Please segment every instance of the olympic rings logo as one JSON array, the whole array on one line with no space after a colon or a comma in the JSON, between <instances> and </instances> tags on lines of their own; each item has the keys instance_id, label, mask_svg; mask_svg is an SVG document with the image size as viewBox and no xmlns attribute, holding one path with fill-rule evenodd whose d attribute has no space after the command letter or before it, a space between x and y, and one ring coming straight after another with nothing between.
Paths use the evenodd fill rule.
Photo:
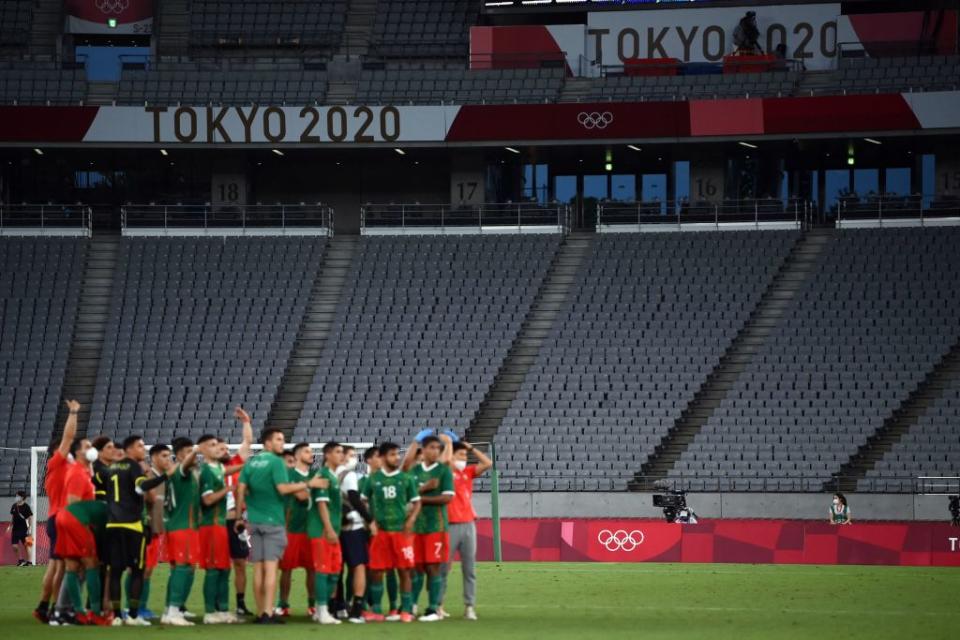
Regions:
<instances>
[{"instance_id":1,"label":"olympic rings logo","mask_svg":"<svg viewBox=\"0 0 960 640\"><path fill-rule=\"evenodd\" d=\"M578 123L588 130L593 129L603 129L613 122L614 118L613 114L608 111L603 112L580 112L577 117Z\"/></svg>"},{"instance_id":2,"label":"olympic rings logo","mask_svg":"<svg viewBox=\"0 0 960 640\"><path fill-rule=\"evenodd\" d=\"M107 14L113 13L120 14L129 7L129 0L96 0L95 5L102 13Z\"/></svg>"},{"instance_id":3,"label":"olympic rings logo","mask_svg":"<svg viewBox=\"0 0 960 640\"><path fill-rule=\"evenodd\" d=\"M610 552L619 551L632 552L644 542L645 538L644 533L639 530L635 530L628 532L625 530L620 530L612 531L605 529L600 531L597 538L599 543Z\"/></svg>"}]
</instances>

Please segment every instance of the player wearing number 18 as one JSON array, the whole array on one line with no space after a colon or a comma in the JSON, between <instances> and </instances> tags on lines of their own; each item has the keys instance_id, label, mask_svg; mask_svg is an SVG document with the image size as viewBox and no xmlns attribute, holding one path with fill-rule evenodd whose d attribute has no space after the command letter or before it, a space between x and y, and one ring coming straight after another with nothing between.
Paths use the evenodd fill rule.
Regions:
<instances>
[{"instance_id":1,"label":"player wearing number 18","mask_svg":"<svg viewBox=\"0 0 960 640\"><path fill-rule=\"evenodd\" d=\"M401 622L413 622L411 571L415 565L414 539L413 532L416 519L420 511L420 499L414 479L400 469L399 445L390 442L381 444L380 451L382 468L370 476L363 491L374 519L371 529L370 568L372 572L370 594L375 614L382 614L383 572L396 569L399 573L401 593Z\"/></svg>"}]
</instances>

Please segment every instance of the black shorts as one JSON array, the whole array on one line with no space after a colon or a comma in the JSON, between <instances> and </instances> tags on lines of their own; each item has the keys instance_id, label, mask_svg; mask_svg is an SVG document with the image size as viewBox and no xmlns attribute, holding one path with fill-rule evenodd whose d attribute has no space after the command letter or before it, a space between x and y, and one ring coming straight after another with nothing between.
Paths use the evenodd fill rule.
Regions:
<instances>
[{"instance_id":1,"label":"black shorts","mask_svg":"<svg viewBox=\"0 0 960 640\"><path fill-rule=\"evenodd\" d=\"M49 543L49 551L50 549L49 558L52 560L58 560L62 559L55 553L56 544L57 540L56 523L55 517L49 517L46 521L46 530Z\"/></svg>"},{"instance_id":2,"label":"black shorts","mask_svg":"<svg viewBox=\"0 0 960 640\"><path fill-rule=\"evenodd\" d=\"M27 529L21 530L13 529L11 536L11 545L17 545L25 542L28 533Z\"/></svg>"},{"instance_id":3,"label":"black shorts","mask_svg":"<svg viewBox=\"0 0 960 640\"><path fill-rule=\"evenodd\" d=\"M120 571L127 569L143 569L145 565L146 537L143 532L139 532L125 527L108 527L106 531L106 542L108 549L108 559L111 570Z\"/></svg>"},{"instance_id":4,"label":"black shorts","mask_svg":"<svg viewBox=\"0 0 960 640\"><path fill-rule=\"evenodd\" d=\"M230 518L226 523L228 534L230 558L234 560L241 559L247 559L250 554L250 548L247 543L240 539L239 534L235 531L234 526L236 521Z\"/></svg>"},{"instance_id":5,"label":"black shorts","mask_svg":"<svg viewBox=\"0 0 960 640\"><path fill-rule=\"evenodd\" d=\"M340 538L342 555L344 563L351 568L356 566L369 564L369 537L368 532L364 529L342 532Z\"/></svg>"}]
</instances>

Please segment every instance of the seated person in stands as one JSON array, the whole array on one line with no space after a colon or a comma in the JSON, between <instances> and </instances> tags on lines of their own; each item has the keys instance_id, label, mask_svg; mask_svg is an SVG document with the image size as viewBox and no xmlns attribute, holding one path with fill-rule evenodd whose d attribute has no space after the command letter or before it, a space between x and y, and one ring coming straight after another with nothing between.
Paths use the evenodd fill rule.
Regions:
<instances>
[{"instance_id":1,"label":"seated person in stands","mask_svg":"<svg viewBox=\"0 0 960 640\"><path fill-rule=\"evenodd\" d=\"M838 493L833 496L833 501L829 511L829 520L832 525L848 525L852 523L850 512L845 496L841 493Z\"/></svg>"}]
</instances>

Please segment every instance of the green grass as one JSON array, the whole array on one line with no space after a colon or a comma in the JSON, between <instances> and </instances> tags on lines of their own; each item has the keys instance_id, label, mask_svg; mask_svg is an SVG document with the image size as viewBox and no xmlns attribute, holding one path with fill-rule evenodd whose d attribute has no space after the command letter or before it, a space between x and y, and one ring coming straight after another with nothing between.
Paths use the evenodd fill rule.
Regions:
<instances>
[{"instance_id":1,"label":"green grass","mask_svg":"<svg viewBox=\"0 0 960 640\"><path fill-rule=\"evenodd\" d=\"M297 574L293 600L300 615L284 627L225 626L176 629L156 627L140 629L58 628L42 627L29 616L38 593L41 568L0 568L0 629L6 638L38 638L74 636L132 638L226 638L244 640L270 635L287 638L440 638L502 640L508 638L716 638L960 638L960 570L948 568L760 565L633 564L481 563L479 570L479 622L463 621L458 570L452 576L447 608L454 616L443 623L387 624L358 626L320 627L303 618L303 579ZM158 569L153 588L152 608L158 612L166 580L166 569ZM189 605L194 612L202 611L199 574Z\"/></svg>"}]
</instances>

